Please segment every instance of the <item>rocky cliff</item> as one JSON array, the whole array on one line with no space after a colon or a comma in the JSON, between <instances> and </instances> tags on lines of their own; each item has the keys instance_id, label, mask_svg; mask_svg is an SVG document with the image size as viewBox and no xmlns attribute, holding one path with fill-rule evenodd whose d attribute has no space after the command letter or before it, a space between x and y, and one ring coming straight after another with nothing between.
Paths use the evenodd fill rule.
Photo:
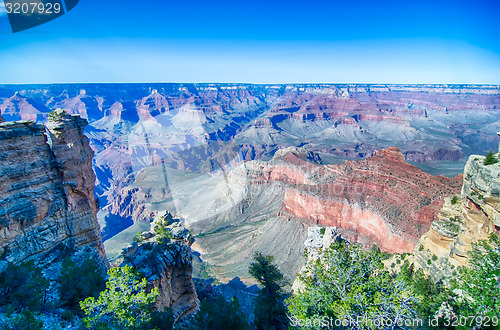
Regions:
<instances>
[{"instance_id":1,"label":"rocky cliff","mask_svg":"<svg viewBox=\"0 0 500 330\"><path fill-rule=\"evenodd\" d=\"M354 161L347 161L343 164L333 165L320 165L305 159L301 159L299 153L280 151L284 156L275 158L270 164L260 165L260 172L251 172L249 182L253 184L261 182L280 181L286 183L284 198L279 215L287 217L305 219L312 225L338 227L348 240L360 242L367 246L376 243L383 251L394 252L411 252L420 236L428 230L444 202L443 197L460 192L461 176L450 178L430 175L407 163L398 148L389 148L380 151L366 160Z\"/></svg>"},{"instance_id":2,"label":"rocky cliff","mask_svg":"<svg viewBox=\"0 0 500 330\"><path fill-rule=\"evenodd\" d=\"M415 265L431 275L435 278L447 280L452 277L457 267L467 265L467 252L471 250L472 244L482 239L486 239L493 233L498 233L500 229L500 163L484 165L485 156L471 155L464 169L463 183L461 194L454 198L447 198L443 207L438 215L438 219L432 223L431 228L420 240L414 251Z\"/></svg>"},{"instance_id":3,"label":"rocky cliff","mask_svg":"<svg viewBox=\"0 0 500 330\"><path fill-rule=\"evenodd\" d=\"M93 154L83 133L83 129L87 122L78 116L71 116L62 111L55 113L47 127L30 121L4 122L0 125L0 269L4 268L8 262L19 263L32 259L41 267L48 278L54 280L58 276L62 259L69 254L77 258L95 257L105 271L108 265L96 217L97 209L94 196L94 187L95 177L92 170L92 160Z\"/></svg>"},{"instance_id":4,"label":"rocky cliff","mask_svg":"<svg viewBox=\"0 0 500 330\"><path fill-rule=\"evenodd\" d=\"M148 281L147 289L158 288L159 296L155 308L162 311L166 308L171 308L176 321L194 313L198 307L198 300L192 277L192 252L190 246L193 241L188 230L183 227L178 219L173 219L171 214L167 213L154 220L151 231L143 232L133 244L124 249L122 254L123 260L122 264L128 264L136 268Z\"/></svg>"}]
</instances>

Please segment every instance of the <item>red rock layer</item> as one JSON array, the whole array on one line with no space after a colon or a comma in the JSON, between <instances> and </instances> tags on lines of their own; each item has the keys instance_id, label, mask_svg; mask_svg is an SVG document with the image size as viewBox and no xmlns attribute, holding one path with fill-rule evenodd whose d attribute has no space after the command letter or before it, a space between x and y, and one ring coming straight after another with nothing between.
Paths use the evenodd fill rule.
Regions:
<instances>
[{"instance_id":1,"label":"red rock layer","mask_svg":"<svg viewBox=\"0 0 500 330\"><path fill-rule=\"evenodd\" d=\"M398 148L389 148L377 152L373 157L359 161L347 161L343 164L335 165L318 165L303 160L293 153L288 154L272 165L261 168L261 174L255 179L286 182L288 186L280 213L304 219L312 223L328 226L336 226L345 230L345 234L353 240L361 242L367 245L375 243L384 251L393 252L411 252L421 235L427 231L444 203L444 197L460 193L462 175L452 178L430 175L407 163Z\"/></svg>"}]
</instances>

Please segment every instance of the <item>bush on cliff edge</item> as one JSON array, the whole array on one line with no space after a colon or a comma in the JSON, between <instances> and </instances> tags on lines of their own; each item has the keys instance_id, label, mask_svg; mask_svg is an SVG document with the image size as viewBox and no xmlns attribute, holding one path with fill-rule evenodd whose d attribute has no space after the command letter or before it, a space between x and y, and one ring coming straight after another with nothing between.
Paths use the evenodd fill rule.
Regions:
<instances>
[{"instance_id":1,"label":"bush on cliff edge","mask_svg":"<svg viewBox=\"0 0 500 330\"><path fill-rule=\"evenodd\" d=\"M491 150L490 151L486 156L484 160L484 165L491 165L497 163L499 161L495 156Z\"/></svg>"}]
</instances>

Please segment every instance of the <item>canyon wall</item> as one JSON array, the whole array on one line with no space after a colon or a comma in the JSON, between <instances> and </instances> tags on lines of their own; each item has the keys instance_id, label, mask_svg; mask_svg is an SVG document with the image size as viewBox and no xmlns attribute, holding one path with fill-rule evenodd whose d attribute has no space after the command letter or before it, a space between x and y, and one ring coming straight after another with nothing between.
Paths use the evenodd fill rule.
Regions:
<instances>
[{"instance_id":1,"label":"canyon wall","mask_svg":"<svg viewBox=\"0 0 500 330\"><path fill-rule=\"evenodd\" d=\"M484 165L485 156L471 155L464 169L463 184L461 194L455 198L447 198L443 207L429 230L420 240L414 251L414 260L416 266L437 279L449 280L457 272L457 267L467 265L467 252L471 250L473 244L480 240L487 239L492 233L499 234L500 226L500 163Z\"/></svg>"},{"instance_id":2,"label":"canyon wall","mask_svg":"<svg viewBox=\"0 0 500 330\"><path fill-rule=\"evenodd\" d=\"M94 194L95 177L92 168L93 151L89 148L87 139L82 132L87 122L78 116L72 116L60 111L46 127L30 121L4 122L0 125L0 269L4 269L8 263L19 263L32 260L43 269L46 277L52 280L57 279L62 261L66 256L81 260L93 256L104 271L109 267L101 239L100 230L96 217L97 210Z\"/></svg>"},{"instance_id":3,"label":"canyon wall","mask_svg":"<svg viewBox=\"0 0 500 330\"><path fill-rule=\"evenodd\" d=\"M491 148L496 149L495 135L500 117L500 90L499 86L457 85L322 84L264 85L241 84L60 84L56 85L1 85L0 110L7 120L29 119L45 122L51 109L61 108L88 119L90 123L85 132L95 153L96 191L102 208L110 214L110 229L106 231L106 238L139 220L152 218L144 206L127 203L135 175L146 166L165 164L171 168L207 173L220 170L233 158L248 160L271 158L276 150L292 146L306 146L309 150L335 157L360 159L373 155L377 150L396 145L408 161L423 163L443 160L449 162L439 173L453 175L460 171L468 155L485 153Z\"/></svg>"},{"instance_id":4,"label":"canyon wall","mask_svg":"<svg viewBox=\"0 0 500 330\"><path fill-rule=\"evenodd\" d=\"M296 152L285 152L294 148L282 150L270 163L256 165L246 164L250 168L260 168L249 172L249 184L261 184L265 182L278 181L286 183L284 197L279 214L284 217L305 219L311 225L320 225L339 228L344 236L351 241L361 242L366 246L377 244L384 252L411 252L419 238L427 231L444 203L444 196L450 196L459 192L462 179L461 175L451 178L430 175L407 163L398 148L391 147L378 152L373 156L364 160L354 161L347 161L343 164L331 165L319 165L306 159Z\"/></svg>"},{"instance_id":5,"label":"canyon wall","mask_svg":"<svg viewBox=\"0 0 500 330\"><path fill-rule=\"evenodd\" d=\"M45 126L30 121L0 122L0 220L0 272L10 263L18 264L32 259L51 283L47 293L48 300L54 307L58 305L57 282L63 261L68 255L77 263L93 257L101 267L103 274L109 268L96 216L98 209L94 195L95 176L92 167L93 152L83 131L88 122L77 115L69 115L60 109L51 114L49 123ZM157 287L160 294L156 304L157 309L172 308L176 320L191 314L197 309L198 302L192 279L192 256L190 246L192 242L189 232L169 215L165 215L165 226L173 238L172 243L158 244L153 233L144 233L151 240L131 247L125 253L127 262L137 268L148 279L148 288Z\"/></svg>"}]
</instances>

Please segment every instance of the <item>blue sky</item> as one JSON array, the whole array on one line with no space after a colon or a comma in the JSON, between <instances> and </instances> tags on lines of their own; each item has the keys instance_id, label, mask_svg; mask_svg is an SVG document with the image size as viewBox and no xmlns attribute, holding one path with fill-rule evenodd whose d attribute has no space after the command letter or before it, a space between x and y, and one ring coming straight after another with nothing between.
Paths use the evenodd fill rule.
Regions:
<instances>
[{"instance_id":1,"label":"blue sky","mask_svg":"<svg viewBox=\"0 0 500 330\"><path fill-rule=\"evenodd\" d=\"M500 1L313 1L150 1L111 1L82 0L74 9L56 20L29 30L12 34L7 17L0 8L0 83L123 82L229 82L274 83L455 83L500 84L500 29L498 25Z\"/></svg>"}]
</instances>

